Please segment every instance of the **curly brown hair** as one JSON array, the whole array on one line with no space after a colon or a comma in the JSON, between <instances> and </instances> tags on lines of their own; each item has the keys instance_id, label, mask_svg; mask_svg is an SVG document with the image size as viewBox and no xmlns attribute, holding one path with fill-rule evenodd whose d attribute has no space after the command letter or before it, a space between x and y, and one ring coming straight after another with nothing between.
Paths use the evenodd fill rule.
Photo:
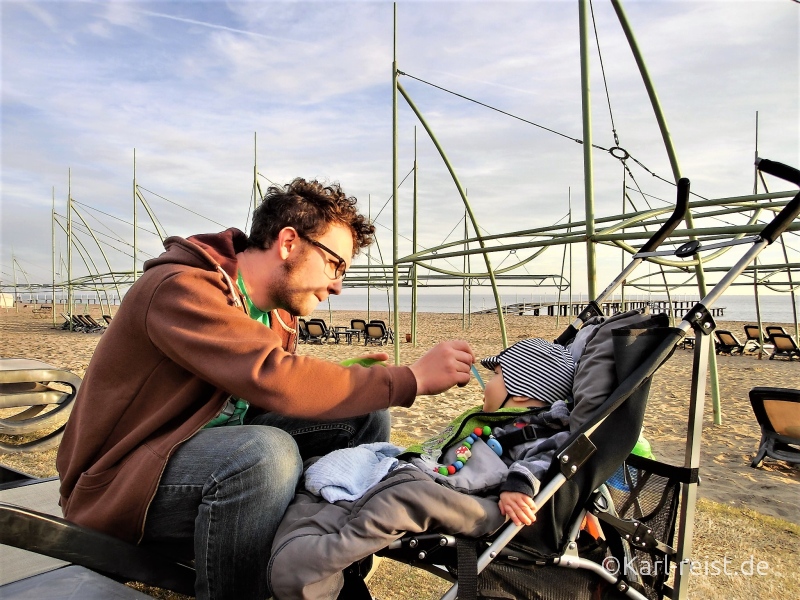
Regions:
<instances>
[{"instance_id":1,"label":"curly brown hair","mask_svg":"<svg viewBox=\"0 0 800 600\"><path fill-rule=\"evenodd\" d=\"M283 186L275 185L269 187L261 203L254 212L252 225L249 237L249 247L269 248L277 238L280 231L286 227L293 227L301 236L312 237L323 234L331 224L340 224L350 228L353 236L354 256L363 248L372 244L375 228L356 208L357 199L346 195L337 182L325 185L316 180L308 181L302 178L296 178L290 183Z\"/></svg>"}]
</instances>

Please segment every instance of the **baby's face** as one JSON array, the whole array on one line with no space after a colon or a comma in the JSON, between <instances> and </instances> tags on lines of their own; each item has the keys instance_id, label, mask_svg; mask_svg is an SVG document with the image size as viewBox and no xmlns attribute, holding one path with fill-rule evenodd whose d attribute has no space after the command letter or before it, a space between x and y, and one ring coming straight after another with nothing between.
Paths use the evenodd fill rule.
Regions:
<instances>
[{"instance_id":1,"label":"baby's face","mask_svg":"<svg viewBox=\"0 0 800 600\"><path fill-rule=\"evenodd\" d=\"M497 365L495 368L495 376L486 384L484 392L484 401L483 410L486 412L493 412L500 408L500 407L507 397L508 393L502 377L501 366Z\"/></svg>"},{"instance_id":2,"label":"baby's face","mask_svg":"<svg viewBox=\"0 0 800 600\"><path fill-rule=\"evenodd\" d=\"M503 379L501 366L497 365L495 369L495 375L486 385L484 391L484 397L483 412L493 412L505 405L505 407L540 407L548 405L545 402L535 399L519 396L511 396L510 398Z\"/></svg>"}]
</instances>

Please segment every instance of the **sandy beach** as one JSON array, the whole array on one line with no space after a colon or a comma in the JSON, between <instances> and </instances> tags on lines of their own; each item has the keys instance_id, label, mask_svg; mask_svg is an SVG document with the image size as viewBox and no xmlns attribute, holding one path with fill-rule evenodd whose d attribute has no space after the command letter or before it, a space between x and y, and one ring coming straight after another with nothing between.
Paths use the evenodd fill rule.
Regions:
<instances>
[{"instance_id":1,"label":"sandy beach","mask_svg":"<svg viewBox=\"0 0 800 600\"><path fill-rule=\"evenodd\" d=\"M704 414L700 496L729 506L749 508L761 513L800 523L800 469L768 458L758 470L749 467L761 435L748 399L748 389L757 386L800 388L800 363L781 360L759 360L754 356L723 356L718 356L722 425L714 425L710 389L707 394ZM83 376L101 333L77 333L52 328L52 319L34 316L28 308L0 312L0 345L2 356L38 359ZM692 351L678 349L655 376L643 431L658 458L682 465L690 393ZM460 314L419 313L416 344L405 342L405 333L410 332L410 314L401 314L398 339L401 364L410 364L436 343L448 339L466 339L479 357L495 354L503 348L496 315L468 315L466 323ZM453 389L439 395L419 398L410 409L392 408L394 430L402 433L404 439L422 439L434 433L460 412L482 402L481 388L474 379L467 386ZM568 323L563 317L556 326L556 318L508 315L506 324L509 343L528 337L555 338ZM300 344L297 352L336 361L364 354L365 346L357 343ZM365 318L363 313L318 311L312 317L323 318L331 326L349 326L351 318ZM743 323L722 321L718 325L736 333L743 339ZM388 312L372 312L369 317L389 321ZM17 462L22 456L3 456L4 463ZM480 367L484 379L492 376ZM383 346L391 355L393 346ZM789 324L782 324L788 331L794 327Z\"/></svg>"},{"instance_id":2,"label":"sandy beach","mask_svg":"<svg viewBox=\"0 0 800 600\"><path fill-rule=\"evenodd\" d=\"M778 586L767 596L760 595L766 580L724 579L702 578L694 579L692 597L717 598L787 597L785 585L797 590L796 551L800 551L795 526L777 524L778 538L762 529L759 514L800 525L800 469L768 458L758 470L749 467L761 436L748 399L748 391L755 386L800 388L800 363L743 356L718 356L722 425L714 425L710 389L707 394L703 422L700 498L729 507L728 514L698 513L695 551L714 557L722 552L720 539L732 544L728 550L744 557L760 553L780 572L768 584ZM27 309L0 311L0 352L3 357L22 357L41 360L83 376L102 333L79 333L54 329L51 318L36 317ZM693 352L679 348L655 376L643 430L658 458L679 466L683 463ZM502 350L497 315L471 315L465 323L460 314L419 314L416 344L404 341L410 329L410 314L401 314L398 340L402 364L410 364L437 342L449 339L466 339L480 358ZM392 409L394 436L405 441L424 439L468 407L482 403L482 389L474 379L464 388L455 388L436 396L422 397L409 409ZM513 316L505 318L509 343L528 337L554 338L567 326L564 317L557 326L555 317ZM378 347L343 343L318 345L300 344L297 352L335 361L358 356L375 349L393 353L393 345ZM33 454L2 455L1 463L41 476L55 475L55 449ZM329 325L348 326L351 318L365 318L365 313L318 311L312 317L324 318ZM720 527L740 527L742 518L754 526L750 533L739 539ZM723 321L718 324L743 338L743 323ZM387 312L372 312L369 317L390 321ZM732 515L741 520L728 523L725 519ZM396 597L382 590L380 598ZM479 366L485 380L491 375ZM98 319L96 306L89 312ZM794 326L783 323L788 332Z\"/></svg>"}]
</instances>

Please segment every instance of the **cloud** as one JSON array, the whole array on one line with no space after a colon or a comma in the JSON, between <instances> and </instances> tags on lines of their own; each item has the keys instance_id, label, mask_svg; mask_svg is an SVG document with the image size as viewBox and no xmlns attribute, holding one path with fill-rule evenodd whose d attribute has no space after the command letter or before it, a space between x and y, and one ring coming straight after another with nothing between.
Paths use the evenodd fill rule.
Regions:
<instances>
[{"instance_id":1,"label":"cloud","mask_svg":"<svg viewBox=\"0 0 800 600\"><path fill-rule=\"evenodd\" d=\"M131 220L134 147L137 153L137 181L147 189L223 223L244 227L250 209L255 131L258 135L258 171L280 183L300 175L337 181L376 211L392 195L391 65L393 55L391 3L297 2L103 3L4 3L2 30L2 264L7 264L11 246L46 268L50 261L49 218L52 187L62 208L66 197L68 169L72 169L73 195L85 203ZM403 76L400 81L422 112L454 166L481 226L491 233L546 226L565 216L571 194L574 219L584 215L583 147L568 138L582 138L577 4L573 2L398 3L397 60L403 71L566 135L559 136ZM752 189L755 111L759 111L759 145L764 156L798 164L798 11L792 3L628 2L626 8L663 106L681 166L696 191L708 197L742 195ZM594 5L606 79L604 83L592 34L591 72L594 143L608 149L615 141L604 89L607 82L614 122L622 146L650 170L669 180L673 174L641 78L610 4ZM399 99L399 171L401 178L412 168L416 127L420 206L420 243L438 245L463 218L464 207L436 149L403 99ZM620 213L623 189L622 164L602 150L593 151L595 208L598 217ZM153 195L147 196L170 234L185 235L217 227ZM672 203L676 191L631 160L626 184ZM400 235L411 237L411 178L400 188ZM560 248L531 265L531 271L560 269ZM379 219L382 250L390 256L390 206ZM158 252L158 240L145 235L148 252ZM401 239L400 253L410 252L410 242ZM129 260L119 256L121 268L129 268Z\"/></svg>"}]
</instances>

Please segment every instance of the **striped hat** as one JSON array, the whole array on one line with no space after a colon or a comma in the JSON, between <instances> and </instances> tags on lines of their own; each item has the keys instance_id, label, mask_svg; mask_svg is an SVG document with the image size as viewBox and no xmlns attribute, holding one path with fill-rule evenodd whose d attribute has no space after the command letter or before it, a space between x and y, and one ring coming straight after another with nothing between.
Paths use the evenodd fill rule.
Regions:
<instances>
[{"instance_id":1,"label":"striped hat","mask_svg":"<svg viewBox=\"0 0 800 600\"><path fill-rule=\"evenodd\" d=\"M558 400L564 400L571 395L575 365L570 353L566 348L539 338L530 338L518 342L494 356L482 359L481 364L489 370L494 370L499 363L506 390L513 396L519 396L540 400L551 404Z\"/></svg>"}]
</instances>

